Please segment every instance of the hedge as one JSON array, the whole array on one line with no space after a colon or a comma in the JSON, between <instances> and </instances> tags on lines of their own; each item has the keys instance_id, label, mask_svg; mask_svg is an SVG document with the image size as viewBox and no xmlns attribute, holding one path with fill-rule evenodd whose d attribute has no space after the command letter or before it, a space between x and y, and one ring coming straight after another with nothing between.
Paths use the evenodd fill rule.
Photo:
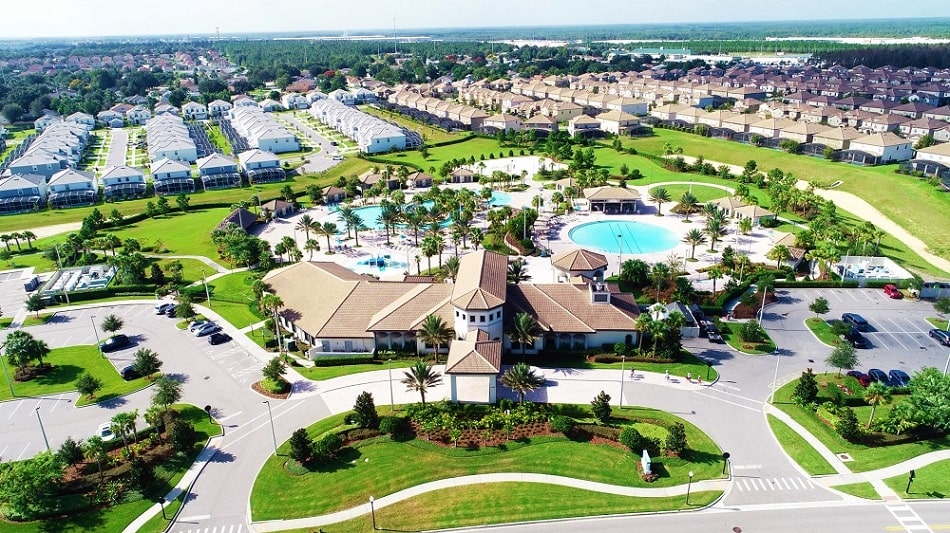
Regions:
<instances>
[{"instance_id":1,"label":"hedge","mask_svg":"<svg viewBox=\"0 0 950 533\"><path fill-rule=\"evenodd\" d=\"M474 134L470 134L461 138L445 141L438 143L434 143L430 145L425 145L431 148L448 146L468 141L475 138L477 136Z\"/></svg>"},{"instance_id":2,"label":"hedge","mask_svg":"<svg viewBox=\"0 0 950 533\"><path fill-rule=\"evenodd\" d=\"M773 285L777 288L858 288L858 281L836 281L830 280L820 281L816 280L804 281L796 281L792 282L785 280L776 280Z\"/></svg>"},{"instance_id":3,"label":"hedge","mask_svg":"<svg viewBox=\"0 0 950 533\"><path fill-rule=\"evenodd\" d=\"M405 166L416 170L421 172L425 172L422 166L409 162L395 162L391 160L370 156L362 155L361 158L367 161L384 165Z\"/></svg>"},{"instance_id":4,"label":"hedge","mask_svg":"<svg viewBox=\"0 0 950 533\"><path fill-rule=\"evenodd\" d=\"M367 355L347 356L338 356L318 357L313 359L314 364L319 367L330 366L352 365L359 364L371 364L377 362L372 354L365 354Z\"/></svg>"},{"instance_id":5,"label":"hedge","mask_svg":"<svg viewBox=\"0 0 950 533\"><path fill-rule=\"evenodd\" d=\"M121 295L139 295L154 298L156 289L155 285L145 284L137 284L133 285L118 285L101 289L94 289L83 291L69 293L69 302L74 303L84 301L96 300ZM54 297L57 303L65 303L66 299L63 294L59 294Z\"/></svg>"}]
</instances>

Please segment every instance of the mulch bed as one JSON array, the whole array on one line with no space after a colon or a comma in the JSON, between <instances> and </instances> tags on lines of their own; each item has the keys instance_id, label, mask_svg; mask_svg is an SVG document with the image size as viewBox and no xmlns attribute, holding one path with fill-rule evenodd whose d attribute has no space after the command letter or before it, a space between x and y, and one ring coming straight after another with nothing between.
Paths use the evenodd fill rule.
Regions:
<instances>
[{"instance_id":1,"label":"mulch bed","mask_svg":"<svg viewBox=\"0 0 950 533\"><path fill-rule=\"evenodd\" d=\"M286 399L290 396L292 388L289 385L287 392L283 393L276 394L265 390L261 387L260 382L256 382L252 384L252 389L256 392L264 396L275 399Z\"/></svg>"},{"instance_id":2,"label":"mulch bed","mask_svg":"<svg viewBox=\"0 0 950 533\"><path fill-rule=\"evenodd\" d=\"M502 445L511 440L517 440L540 436L557 436L561 434L552 430L548 422L537 422L514 427L508 436L504 430L463 429L457 444L452 440L450 433L446 430L439 430L428 432L424 431L419 424L413 421L411 425L413 432L421 439L446 447L476 448Z\"/></svg>"}]
</instances>

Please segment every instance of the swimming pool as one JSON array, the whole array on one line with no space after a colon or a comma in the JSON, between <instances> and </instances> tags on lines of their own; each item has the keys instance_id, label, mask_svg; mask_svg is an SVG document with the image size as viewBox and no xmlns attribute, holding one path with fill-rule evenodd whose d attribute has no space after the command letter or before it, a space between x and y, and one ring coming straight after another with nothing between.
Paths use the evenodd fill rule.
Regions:
<instances>
[{"instance_id":1,"label":"swimming pool","mask_svg":"<svg viewBox=\"0 0 950 533\"><path fill-rule=\"evenodd\" d=\"M404 262L392 259L390 255L373 255L368 258L357 261L349 265L350 269L358 273L379 274L388 271L395 271L399 273L405 272L408 265Z\"/></svg>"},{"instance_id":2,"label":"swimming pool","mask_svg":"<svg viewBox=\"0 0 950 533\"><path fill-rule=\"evenodd\" d=\"M383 208L377 205L354 208L354 213L358 215L366 227L375 230L380 230L384 229L383 224L378 221ZM345 232L345 225L340 214L336 212L327 220L336 224L338 228L338 232ZM422 203L424 207L431 208L434 203L430 201ZM439 224L445 226L449 221L447 220ZM399 226L402 227L401 223Z\"/></svg>"},{"instance_id":3,"label":"swimming pool","mask_svg":"<svg viewBox=\"0 0 950 533\"><path fill-rule=\"evenodd\" d=\"M667 229L661 227L643 223L630 221L597 221L580 225L570 230L569 237L572 241L581 246L608 253L639 254L647 254L667 251L674 248L679 243L679 239L675 233Z\"/></svg>"},{"instance_id":4,"label":"swimming pool","mask_svg":"<svg viewBox=\"0 0 950 533\"><path fill-rule=\"evenodd\" d=\"M497 206L510 205L511 201L511 197L510 194L500 191L492 191L492 196L488 203L491 206Z\"/></svg>"}]
</instances>

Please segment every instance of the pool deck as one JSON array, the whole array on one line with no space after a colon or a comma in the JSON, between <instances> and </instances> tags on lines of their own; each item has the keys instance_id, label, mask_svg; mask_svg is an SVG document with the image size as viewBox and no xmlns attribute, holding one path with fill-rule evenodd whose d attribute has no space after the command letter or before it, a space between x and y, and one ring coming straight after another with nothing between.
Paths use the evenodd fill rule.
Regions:
<instances>
[{"instance_id":1,"label":"pool deck","mask_svg":"<svg viewBox=\"0 0 950 533\"><path fill-rule=\"evenodd\" d=\"M696 213L687 224L684 216L670 212L676 202L663 205L664 216L656 216L656 206L650 203L639 202L639 215L607 215L597 212L579 212L555 217L549 235L536 235L536 242L555 253L579 247L569 239L570 230L581 224L598 221L630 221L667 228L677 235L678 242L672 249L657 253L641 254L628 254L604 253L608 261L608 275L616 275L621 261L635 258L651 263L676 261L689 272L688 276L698 290L711 290L712 282L702 270L716 263L723 248L729 245L747 255L754 262L771 262L764 255L772 248L773 230L755 227L749 235L738 234L735 222L728 226L729 233L716 245L717 253L708 253L708 244L696 248L696 261L684 261L690 254L690 247L681 241L683 235L691 229L703 227L703 218ZM320 242L322 249L311 257L305 250L303 260L332 261L362 273L369 273L387 281L401 280L406 272L416 274L416 256L424 270L429 264L418 247L414 246L411 232L400 230L387 246L383 230L369 230L360 233L360 246L356 248L354 239L330 238L336 253L327 254L325 236L310 236ZM321 206L303 210L288 218L274 220L258 232L258 236L274 244L285 236L294 237L302 251L305 238L303 233L294 229L300 216L306 213L320 222L335 220L334 211ZM506 192L511 198L509 205L515 208L531 205L533 199L540 194L544 202L541 212L549 214L550 199L554 191L542 189L542 183L528 180L529 189L521 192ZM547 257L528 257L526 263L528 272L535 282L554 282L554 271ZM356 265L372 257L389 255L391 259L409 265L407 270L401 266L380 271L372 267ZM455 254L455 246L447 235L442 261ZM470 188L478 191L484 187L476 183L466 184L444 184L442 188ZM640 192L642 198L649 198L648 190L661 184L651 184L646 186L631 187ZM483 214L478 214L472 224L485 230L488 226ZM411 202L416 193L426 190L405 190L407 202ZM495 160L495 164L505 169L505 160ZM358 199L352 206L361 207L365 205ZM438 265L438 257L432 257L432 266ZM727 278L717 282L720 287L727 282ZM537 166L537 161L530 161L524 164ZM469 250L459 250L459 254L466 254Z\"/></svg>"}]
</instances>

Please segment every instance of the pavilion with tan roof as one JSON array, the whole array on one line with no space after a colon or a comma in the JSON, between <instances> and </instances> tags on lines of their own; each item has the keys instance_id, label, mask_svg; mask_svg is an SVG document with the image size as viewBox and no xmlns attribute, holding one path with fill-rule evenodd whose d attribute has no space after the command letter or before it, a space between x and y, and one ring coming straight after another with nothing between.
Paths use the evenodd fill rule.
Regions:
<instances>
[{"instance_id":1,"label":"pavilion with tan roof","mask_svg":"<svg viewBox=\"0 0 950 533\"><path fill-rule=\"evenodd\" d=\"M507 285L508 257L484 249L461 256L456 283L437 283L418 277L397 281L383 281L353 272L337 264L326 262L299 262L268 273L263 280L284 303L278 317L282 326L300 341L309 345L308 357L345 356L387 350L432 353L435 347L417 343L417 336L427 316L434 314L453 326L455 340L451 341L445 370L453 401L491 403L495 401L495 382L501 370L501 353L512 348L534 355L545 349L575 350L621 342L638 343L636 320L640 312L632 295L621 293L616 285L602 283L594 273L606 269L606 257L581 249L557 255L554 260L574 275L569 283ZM529 346L514 346L505 332L516 314L522 312L532 315L542 334Z\"/></svg>"}]
</instances>

